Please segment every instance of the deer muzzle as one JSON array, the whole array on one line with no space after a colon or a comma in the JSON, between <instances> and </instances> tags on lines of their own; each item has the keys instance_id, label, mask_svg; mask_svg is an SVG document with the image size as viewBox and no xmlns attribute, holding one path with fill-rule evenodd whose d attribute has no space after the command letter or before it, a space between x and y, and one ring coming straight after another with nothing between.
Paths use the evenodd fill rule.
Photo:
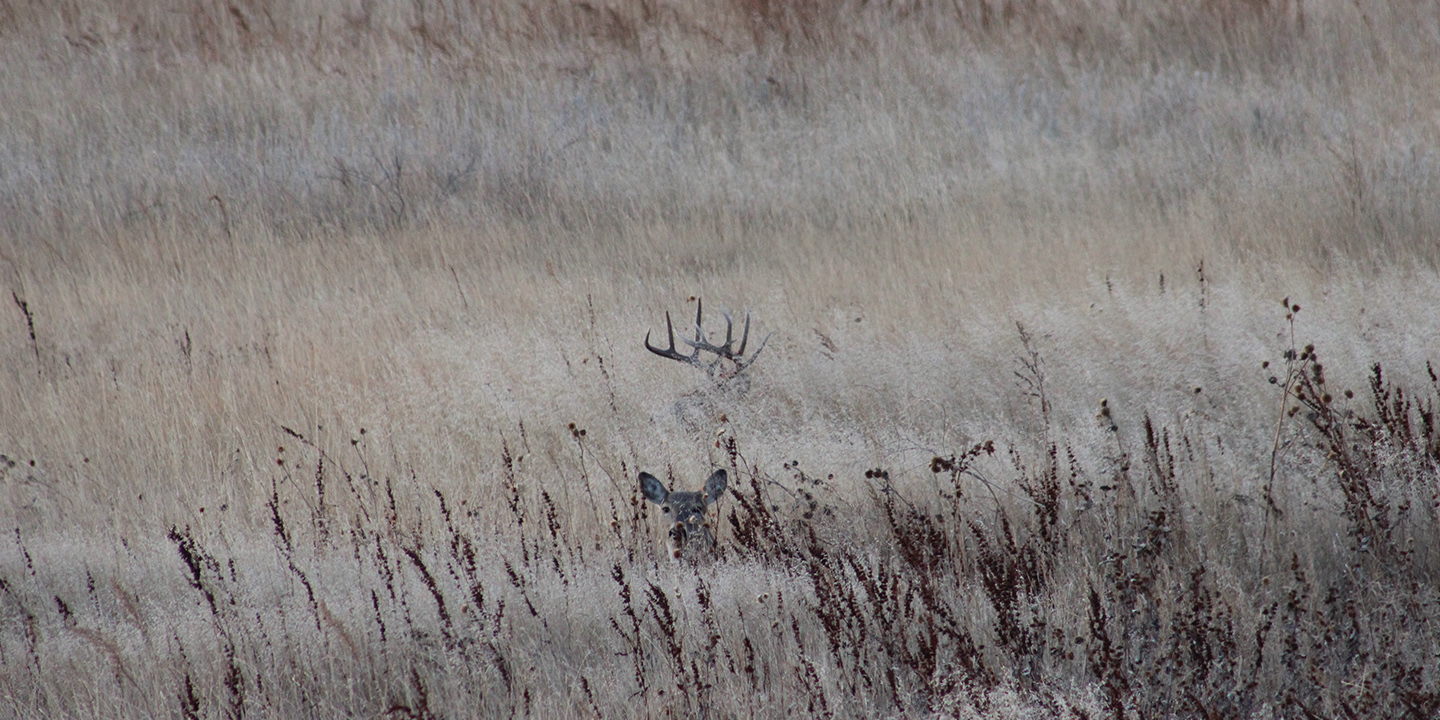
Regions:
<instances>
[{"instance_id":1,"label":"deer muzzle","mask_svg":"<svg viewBox=\"0 0 1440 720\"><path fill-rule=\"evenodd\" d=\"M689 533L685 523L681 522L675 522L672 526L668 533L668 542L667 544L673 559L679 559L688 538Z\"/></svg>"}]
</instances>

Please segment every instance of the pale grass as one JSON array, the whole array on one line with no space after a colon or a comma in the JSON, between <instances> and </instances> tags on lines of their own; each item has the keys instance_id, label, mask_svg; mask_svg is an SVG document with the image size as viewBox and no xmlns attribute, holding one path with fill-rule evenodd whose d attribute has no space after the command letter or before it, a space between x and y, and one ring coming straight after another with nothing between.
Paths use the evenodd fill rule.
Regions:
<instances>
[{"instance_id":1,"label":"pale grass","mask_svg":"<svg viewBox=\"0 0 1440 720\"><path fill-rule=\"evenodd\" d=\"M696 482L728 459L715 440L733 436L752 467L785 480L787 461L831 482L821 532L880 542L872 500L863 472L884 466L907 493L931 487L930 460L990 438L1036 463L1054 439L1097 477L1115 471L1115 440L1094 421L1102 398L1117 410L1121 441L1138 448L1143 417L1203 441L1182 482L1200 533L1213 533L1217 575L1237 607L1264 602L1245 551L1269 519L1258 510L1279 399L1260 364L1290 347L1280 298L1300 303L1300 339L1322 347L1332 383L1360 391L1374 361L1401 385L1420 387L1440 345L1440 141L1436 18L1401 4L1323 2L1281 7L1259 21L1220 2L1127 12L1107 3L1040 5L1005 30L980 25L980 4L911 12L776 4L765 17L732 5L668 4L649 21L632 5L501 4L382 7L77 3L5 9L0 38L0 452L20 463L0 477L0 579L7 583L0 642L0 702L17 717L177 715L189 676L207 714L224 709L224 626L240 649L251 708L279 716L415 707L414 672L444 715L585 716L575 677L589 677L601 714L664 713L663 695L638 700L615 642L615 562L675 594L688 649L703 646L694 572L660 563L659 537L609 534L612 502L623 519L640 469ZM440 579L459 633L494 640L530 665L511 668L525 701L485 662L456 666L420 576L398 572L388 642L376 635L369 592L388 583L351 553L347 531L449 563L434 494L442 494L480 548L482 582L512 613L497 634L468 602L459 576ZM744 399L726 401L699 424L679 420L675 407L705 385L699 374L643 351L645 331L662 332L666 310L686 329L699 296L713 331L725 309L771 338ZM756 652L777 663L795 653L776 594L813 603L813 587L787 569L733 562L704 571L727 636L768 637ZM525 614L502 565L517 558L502 452L510 452L535 531L540 489L551 492L568 538L590 558L568 583L528 570L539 617ZM1309 483L1324 464L1296 449L1277 492L1299 537L1275 541L1324 571L1338 549L1305 545L1344 533L1327 492ZM181 527L235 570L210 578L236 605L213 619L165 535ZM956 716L1039 717L1046 702L1011 681L992 692L988 715L953 695L925 711ZM1049 426L1018 383L1018 321L1034 334L1048 374ZM788 675L759 694L726 685L725 713L802 711ZM973 497L1022 511L1004 454L981 461ZM313 609L273 535L272 486L297 537L295 557L324 603ZM1086 570L1057 578L1055 626L1084 627ZM1096 715L1105 707L1078 665L1048 692ZM317 449L327 453L333 538L312 527ZM400 518L386 524L381 483L347 496L335 471L393 481ZM835 696L839 715L898 711L877 698ZM977 634L987 639L994 611L965 587ZM796 631L814 649L827 642L814 622ZM277 679L306 673L317 682L298 690Z\"/></svg>"}]
</instances>

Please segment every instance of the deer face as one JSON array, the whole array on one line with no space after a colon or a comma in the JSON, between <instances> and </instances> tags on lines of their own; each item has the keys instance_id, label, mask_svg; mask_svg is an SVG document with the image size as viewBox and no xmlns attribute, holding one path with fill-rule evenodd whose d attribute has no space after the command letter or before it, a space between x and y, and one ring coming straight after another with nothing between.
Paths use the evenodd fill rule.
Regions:
<instances>
[{"instance_id":1,"label":"deer face","mask_svg":"<svg viewBox=\"0 0 1440 720\"><path fill-rule=\"evenodd\" d=\"M646 499L660 506L667 533L667 546L673 559L687 558L692 559L712 551L715 544L714 534L706 518L708 507L714 504L725 491L727 484L727 472L722 469L711 475L701 492L671 492L653 475L643 472L639 476L642 492Z\"/></svg>"}]
</instances>

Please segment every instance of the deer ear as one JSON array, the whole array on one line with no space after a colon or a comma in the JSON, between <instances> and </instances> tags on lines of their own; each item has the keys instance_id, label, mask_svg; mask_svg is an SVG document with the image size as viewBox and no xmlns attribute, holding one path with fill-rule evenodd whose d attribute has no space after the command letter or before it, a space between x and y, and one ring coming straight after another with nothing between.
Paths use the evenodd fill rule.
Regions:
<instances>
[{"instance_id":1,"label":"deer ear","mask_svg":"<svg viewBox=\"0 0 1440 720\"><path fill-rule=\"evenodd\" d=\"M662 482L652 475L646 472L641 472L639 476L642 492L645 498L650 501L657 504L663 504L668 497L669 492Z\"/></svg>"},{"instance_id":2,"label":"deer ear","mask_svg":"<svg viewBox=\"0 0 1440 720\"><path fill-rule=\"evenodd\" d=\"M726 470L720 469L711 475L705 484L705 493L707 501L707 505L716 502L725 491L727 486L728 478Z\"/></svg>"}]
</instances>

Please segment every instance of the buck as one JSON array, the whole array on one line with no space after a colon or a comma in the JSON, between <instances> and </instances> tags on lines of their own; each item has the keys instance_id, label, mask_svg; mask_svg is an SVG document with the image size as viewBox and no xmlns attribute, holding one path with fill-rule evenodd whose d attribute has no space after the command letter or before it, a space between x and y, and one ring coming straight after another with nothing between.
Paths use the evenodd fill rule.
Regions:
<instances>
[{"instance_id":1,"label":"buck","mask_svg":"<svg viewBox=\"0 0 1440 720\"><path fill-rule=\"evenodd\" d=\"M666 311L667 347L657 347L651 343L651 335L648 330L644 340L645 349L660 357L681 362L704 372L710 380L710 384L688 394L674 405L673 411L681 424L693 430L703 426L701 420L718 414L718 404L736 400L748 392L750 380L747 372L763 351L771 336L767 335L749 357L745 357L750 329L750 314L746 313L743 331L737 345L733 333L733 321L729 313L722 313L726 323L725 340L720 345L708 342L703 325L703 301L697 299L694 341L681 337L679 341L691 348L689 355L677 350L675 333L670 313Z\"/></svg>"},{"instance_id":2,"label":"buck","mask_svg":"<svg viewBox=\"0 0 1440 720\"><path fill-rule=\"evenodd\" d=\"M727 488L727 473L723 468L710 475L701 492L670 491L657 477L642 471L639 476L643 496L660 507L667 530L667 547L672 559L694 561L713 557L716 543L715 537L706 516L710 506L715 504Z\"/></svg>"},{"instance_id":3,"label":"buck","mask_svg":"<svg viewBox=\"0 0 1440 720\"><path fill-rule=\"evenodd\" d=\"M648 330L644 342L646 349L658 356L686 363L706 373L708 377L721 385L734 383L743 379L749 384L745 372L759 356L769 339L768 334L750 358L744 358L750 330L750 313L746 313L744 329L737 348L734 344L733 333L733 321L729 313L721 312L726 322L725 343L718 345L706 341L702 324L703 314L703 301L697 298L697 312L695 324L695 340L691 341L682 337L680 341L694 349L688 356L678 351L670 312L666 312L668 348L652 346ZM713 359L708 361L701 359L701 352L713 354Z\"/></svg>"}]
</instances>

